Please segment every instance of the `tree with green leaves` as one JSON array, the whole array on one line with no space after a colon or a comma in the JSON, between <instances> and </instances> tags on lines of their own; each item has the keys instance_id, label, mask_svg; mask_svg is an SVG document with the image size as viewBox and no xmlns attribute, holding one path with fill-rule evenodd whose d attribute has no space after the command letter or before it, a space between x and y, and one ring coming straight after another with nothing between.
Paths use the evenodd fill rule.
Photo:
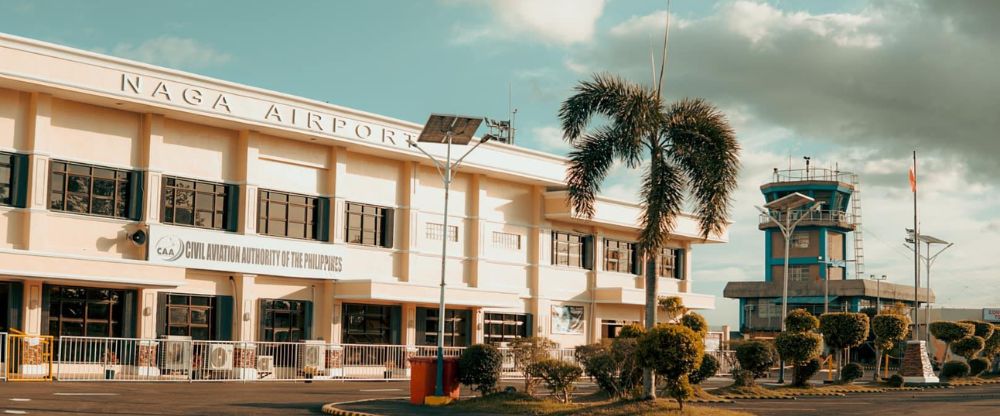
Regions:
<instances>
[{"instance_id":1,"label":"tree with green leaves","mask_svg":"<svg viewBox=\"0 0 1000 416\"><path fill-rule=\"evenodd\" d=\"M886 313L874 316L872 319L872 331L875 335L876 363L873 379L873 381L877 381L880 373L883 356L886 352L890 350L898 343L906 339L909 323L909 318L904 315Z\"/></svg>"},{"instance_id":2,"label":"tree with green leaves","mask_svg":"<svg viewBox=\"0 0 1000 416\"><path fill-rule=\"evenodd\" d=\"M947 360L951 344L952 343L961 339L975 335L975 326L972 324L947 321L939 321L930 323L929 328L930 333L936 338L946 343L945 353L942 360Z\"/></svg>"},{"instance_id":3,"label":"tree with green leaves","mask_svg":"<svg viewBox=\"0 0 1000 416\"><path fill-rule=\"evenodd\" d=\"M838 369L842 368L841 358L842 352L846 349L860 345L868 338L870 323L867 315L861 313L840 312L836 313L829 313L821 315L820 320L820 330L827 345L836 350L837 366Z\"/></svg>"},{"instance_id":4,"label":"tree with green leaves","mask_svg":"<svg viewBox=\"0 0 1000 416\"><path fill-rule=\"evenodd\" d=\"M803 377L798 373L809 370L804 365L821 353L822 337L814 331L819 326L819 321L805 309L797 309L790 312L785 319L786 330L778 334L775 339L775 346L781 358L793 365L793 379L795 387L805 387L808 383L808 377Z\"/></svg>"},{"instance_id":5,"label":"tree with green leaves","mask_svg":"<svg viewBox=\"0 0 1000 416\"><path fill-rule=\"evenodd\" d=\"M525 337L515 339L510 346L514 361L515 368L522 373L524 380L524 393L531 395L534 393L534 388L542 381L532 375L535 375L527 369L533 364L546 359L552 358L551 351L558 348L558 344L548 338L540 337Z\"/></svg>"},{"instance_id":6,"label":"tree with green leaves","mask_svg":"<svg viewBox=\"0 0 1000 416\"><path fill-rule=\"evenodd\" d=\"M667 393L675 399L683 411L683 402L693 394L689 380L689 376L699 370L704 356L704 341L696 332L685 326L676 324L658 324L639 339L637 351L637 357L643 368L651 368L665 381Z\"/></svg>"}]
</instances>

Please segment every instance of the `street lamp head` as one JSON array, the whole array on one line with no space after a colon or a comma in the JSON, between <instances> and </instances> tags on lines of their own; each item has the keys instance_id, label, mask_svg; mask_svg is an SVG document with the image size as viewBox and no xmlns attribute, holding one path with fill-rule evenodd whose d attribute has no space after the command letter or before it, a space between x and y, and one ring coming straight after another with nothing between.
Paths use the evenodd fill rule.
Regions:
<instances>
[{"instance_id":1,"label":"street lamp head","mask_svg":"<svg viewBox=\"0 0 1000 416\"><path fill-rule=\"evenodd\" d=\"M423 143L446 143L450 134L451 144L463 145L468 144L484 119L480 117L439 114L431 114L419 136L417 141Z\"/></svg>"},{"instance_id":2,"label":"street lamp head","mask_svg":"<svg viewBox=\"0 0 1000 416\"><path fill-rule=\"evenodd\" d=\"M800 193L795 192L770 202L764 205L765 208L772 210L789 210L797 208L810 203L815 202L815 199Z\"/></svg>"}]
</instances>

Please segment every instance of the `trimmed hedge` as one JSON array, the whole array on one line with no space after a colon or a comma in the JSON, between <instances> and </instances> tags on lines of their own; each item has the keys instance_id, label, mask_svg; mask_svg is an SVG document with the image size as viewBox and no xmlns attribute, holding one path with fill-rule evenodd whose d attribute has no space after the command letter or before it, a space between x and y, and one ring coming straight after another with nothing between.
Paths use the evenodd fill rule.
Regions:
<instances>
[{"instance_id":1,"label":"trimmed hedge","mask_svg":"<svg viewBox=\"0 0 1000 416\"><path fill-rule=\"evenodd\" d=\"M739 374L736 378L738 383L744 385L752 385L754 379L765 376L772 365L773 366L777 360L777 354L775 348L770 342L752 339L732 343L736 358L739 363Z\"/></svg>"},{"instance_id":2,"label":"trimmed hedge","mask_svg":"<svg viewBox=\"0 0 1000 416\"><path fill-rule=\"evenodd\" d=\"M535 377L542 379L553 395L560 398L563 403L569 403L572 397L571 395L575 388L575 382L583 375L583 370L578 364L566 361L551 358L532 363L527 370Z\"/></svg>"},{"instance_id":3,"label":"trimmed hedge","mask_svg":"<svg viewBox=\"0 0 1000 416\"><path fill-rule=\"evenodd\" d=\"M970 372L969 375L973 377L980 375L990 367L992 363L989 359L983 357L979 357L973 359L969 361Z\"/></svg>"},{"instance_id":4,"label":"trimmed hedge","mask_svg":"<svg viewBox=\"0 0 1000 416\"><path fill-rule=\"evenodd\" d=\"M977 354L984 349L985 343L982 337L975 336L968 336L951 343L950 348L952 352L970 361Z\"/></svg>"},{"instance_id":5,"label":"trimmed hedge","mask_svg":"<svg viewBox=\"0 0 1000 416\"><path fill-rule=\"evenodd\" d=\"M982 355L987 358L994 359L998 355L1000 355L1000 330L996 330L996 326L993 334L985 340L984 346L984 350L982 351Z\"/></svg>"},{"instance_id":6,"label":"trimmed hedge","mask_svg":"<svg viewBox=\"0 0 1000 416\"><path fill-rule=\"evenodd\" d=\"M840 374L841 380L846 383L850 383L864 376L864 371L861 365L856 363L849 363L842 367Z\"/></svg>"},{"instance_id":7,"label":"trimmed hedge","mask_svg":"<svg viewBox=\"0 0 1000 416\"><path fill-rule=\"evenodd\" d=\"M980 337L984 339L988 339L993 334L994 330L994 326L991 324L983 321L969 320L963 320L957 322L962 323L970 324L974 326L974 335Z\"/></svg>"},{"instance_id":8,"label":"trimmed hedge","mask_svg":"<svg viewBox=\"0 0 1000 416\"><path fill-rule=\"evenodd\" d=\"M902 376L898 374L894 374L888 379L887 384L892 387L903 387L905 383L904 384L904 380Z\"/></svg>"},{"instance_id":9,"label":"trimmed hedge","mask_svg":"<svg viewBox=\"0 0 1000 416\"><path fill-rule=\"evenodd\" d=\"M821 370L822 362L817 358L813 358L805 362L797 365L793 369L793 386L801 387L806 386L811 378Z\"/></svg>"},{"instance_id":10,"label":"trimmed hedge","mask_svg":"<svg viewBox=\"0 0 1000 416\"><path fill-rule=\"evenodd\" d=\"M659 324L639 339L637 353L640 364L645 368L651 368L658 374L670 379L677 379L690 373L700 366L704 353L704 341L691 329L681 325L673 324Z\"/></svg>"},{"instance_id":11,"label":"trimmed hedge","mask_svg":"<svg viewBox=\"0 0 1000 416\"><path fill-rule=\"evenodd\" d=\"M503 356L495 346L484 344L475 344L465 349L460 356L458 363L458 380L483 396L496 391L503 362Z\"/></svg>"},{"instance_id":12,"label":"trimmed hedge","mask_svg":"<svg viewBox=\"0 0 1000 416\"><path fill-rule=\"evenodd\" d=\"M686 314L680 318L680 324L689 328L704 338L708 334L709 326L707 320L702 315L692 312L687 314Z\"/></svg>"},{"instance_id":13,"label":"trimmed hedge","mask_svg":"<svg viewBox=\"0 0 1000 416\"><path fill-rule=\"evenodd\" d=\"M867 339L869 331L869 320L867 315L860 313L841 312L837 313L829 313L825 314L820 317L820 331L823 335L824 339L829 346L836 349L851 348L859 345Z\"/></svg>"},{"instance_id":14,"label":"trimmed hedge","mask_svg":"<svg viewBox=\"0 0 1000 416\"><path fill-rule=\"evenodd\" d=\"M950 343L966 337L973 336L975 333L975 326L971 324L946 321L939 321L937 322L932 322L929 326L929 330L934 337L946 343Z\"/></svg>"},{"instance_id":15,"label":"trimmed hedge","mask_svg":"<svg viewBox=\"0 0 1000 416\"><path fill-rule=\"evenodd\" d=\"M964 362L960 361L956 361L952 360L945 363L942 368L940 375L942 378L947 380L964 377L968 375L970 371L970 366Z\"/></svg>"},{"instance_id":16,"label":"trimmed hedge","mask_svg":"<svg viewBox=\"0 0 1000 416\"><path fill-rule=\"evenodd\" d=\"M715 356L706 353L703 357L702 362L696 371L689 375L689 382L696 385L716 375L716 374L720 368L720 364L718 360Z\"/></svg>"},{"instance_id":17,"label":"trimmed hedge","mask_svg":"<svg viewBox=\"0 0 1000 416\"><path fill-rule=\"evenodd\" d=\"M817 330L820 324L818 319L807 311L807 310L799 308L789 312L785 319L786 330L790 332L805 332Z\"/></svg>"},{"instance_id":18,"label":"trimmed hedge","mask_svg":"<svg viewBox=\"0 0 1000 416\"><path fill-rule=\"evenodd\" d=\"M797 364L805 362L819 355L822 351L822 337L818 334L811 332L781 332L774 340L776 349L782 358L786 361L792 364Z\"/></svg>"}]
</instances>

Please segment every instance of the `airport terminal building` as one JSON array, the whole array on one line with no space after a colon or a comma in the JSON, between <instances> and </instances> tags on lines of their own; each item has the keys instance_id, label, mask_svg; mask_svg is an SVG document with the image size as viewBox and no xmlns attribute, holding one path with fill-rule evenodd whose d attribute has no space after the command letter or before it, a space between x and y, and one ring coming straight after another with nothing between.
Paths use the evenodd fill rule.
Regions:
<instances>
[{"instance_id":1,"label":"airport terminal building","mask_svg":"<svg viewBox=\"0 0 1000 416\"><path fill-rule=\"evenodd\" d=\"M453 181L447 230L442 225L443 186L435 167L406 141L419 135L421 125L261 89L9 35L0 35L0 300L0 327L35 335L148 339L185 335L193 340L280 342L320 340L330 344L434 345L440 335L448 346L507 342L519 336L547 336L567 348L614 336L622 324L642 321L643 288L642 263L636 247L638 202L599 197L593 219L582 219L566 201L565 158L502 143L485 143L472 153ZM701 240L695 218L684 214L655 264L662 296L680 296L691 309L714 308L714 296L692 293L691 265L696 244L726 242L727 234ZM448 243L447 316L438 316L437 303L442 239ZM437 320L447 319L445 334L437 334Z\"/></svg>"}]
</instances>

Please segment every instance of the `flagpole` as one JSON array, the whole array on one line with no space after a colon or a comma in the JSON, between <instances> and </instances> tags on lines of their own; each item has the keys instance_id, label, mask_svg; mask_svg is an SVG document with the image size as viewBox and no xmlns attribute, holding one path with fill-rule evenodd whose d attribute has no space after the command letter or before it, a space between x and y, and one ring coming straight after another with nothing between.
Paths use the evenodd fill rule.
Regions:
<instances>
[{"instance_id":1,"label":"flagpole","mask_svg":"<svg viewBox=\"0 0 1000 416\"><path fill-rule=\"evenodd\" d=\"M913 154L913 161L912 170L913 174L912 183L914 221L913 225L914 235L914 241L913 245L914 251L914 270L915 276L913 313L914 331L913 338L916 342L920 340L920 328L918 320L918 296L920 279L919 276L919 261L920 257L919 250L918 208L917 203L917 189L916 185L917 177L917 165L916 152L914 149Z\"/></svg>"}]
</instances>

